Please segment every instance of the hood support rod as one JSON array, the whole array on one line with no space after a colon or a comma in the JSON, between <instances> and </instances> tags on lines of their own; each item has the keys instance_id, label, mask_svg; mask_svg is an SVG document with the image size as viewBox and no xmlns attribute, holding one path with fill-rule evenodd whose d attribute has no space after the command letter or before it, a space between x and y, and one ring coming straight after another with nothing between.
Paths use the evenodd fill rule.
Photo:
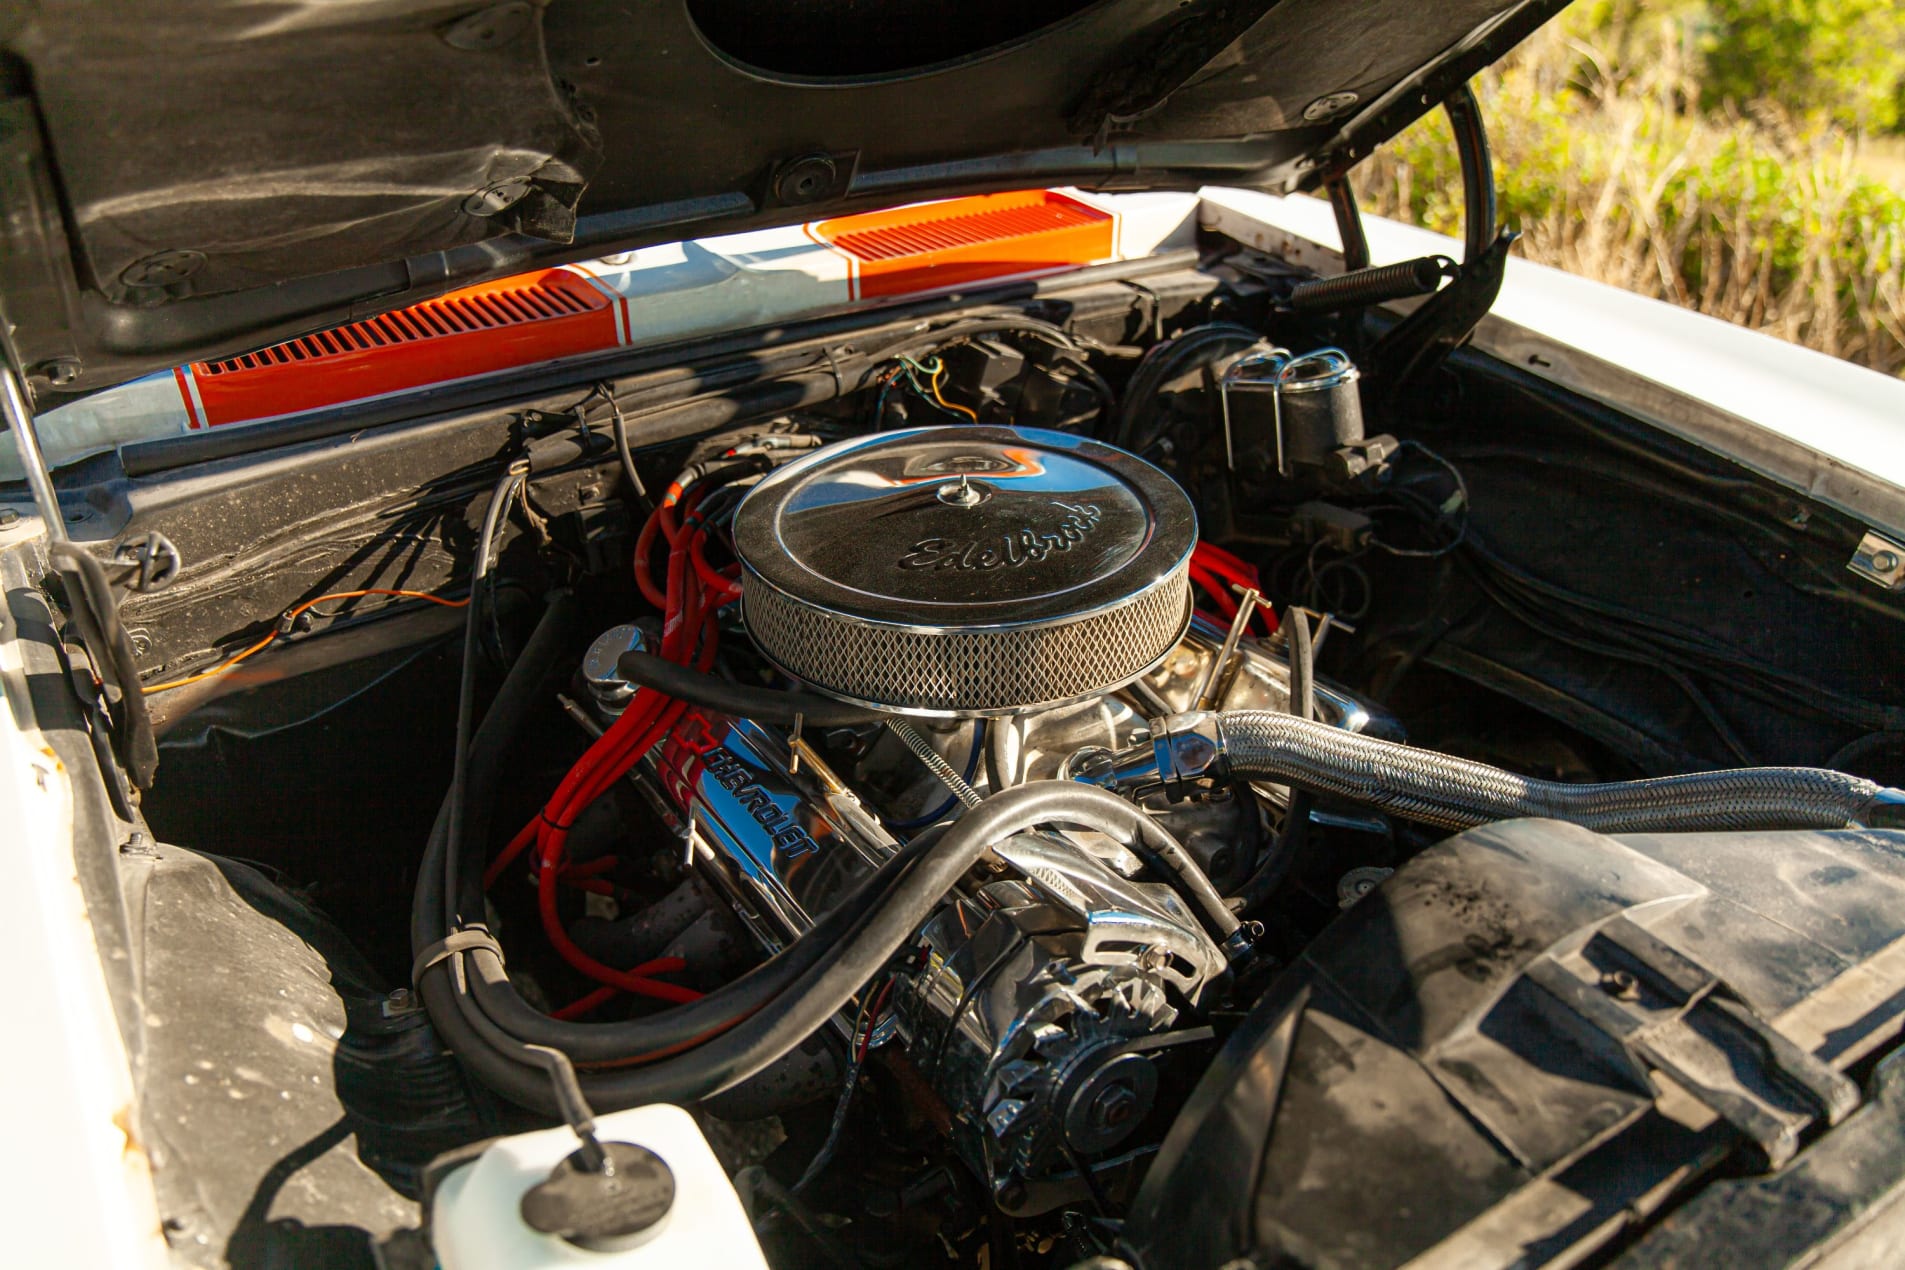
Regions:
<instances>
[{"instance_id":1,"label":"hood support rod","mask_svg":"<svg viewBox=\"0 0 1905 1270\"><path fill-rule=\"evenodd\" d=\"M64 542L67 538L64 520L33 422L32 412L10 356L5 366L0 366L0 405L20 455L25 476L38 512L46 526L45 532L51 542Z\"/></svg>"}]
</instances>

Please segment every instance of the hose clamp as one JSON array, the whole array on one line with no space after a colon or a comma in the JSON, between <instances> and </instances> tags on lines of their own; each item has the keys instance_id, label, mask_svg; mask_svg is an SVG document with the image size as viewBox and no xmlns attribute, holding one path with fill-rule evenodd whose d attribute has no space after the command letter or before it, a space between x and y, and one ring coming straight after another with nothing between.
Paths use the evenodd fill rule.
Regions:
<instances>
[{"instance_id":1,"label":"hose clamp","mask_svg":"<svg viewBox=\"0 0 1905 1270\"><path fill-rule=\"evenodd\" d=\"M1218 713L1207 711L1191 711L1173 715L1152 724L1152 747L1160 780L1167 797L1173 801L1183 800L1196 784L1213 777L1221 778L1227 769Z\"/></svg>"},{"instance_id":2,"label":"hose clamp","mask_svg":"<svg viewBox=\"0 0 1905 1270\"><path fill-rule=\"evenodd\" d=\"M1167 716L1150 724L1150 742L1117 751L1092 746L1068 758L1064 768L1067 778L1125 794L1160 786L1171 801L1182 801L1200 780L1227 775L1218 713L1208 711L1189 711Z\"/></svg>"}]
</instances>

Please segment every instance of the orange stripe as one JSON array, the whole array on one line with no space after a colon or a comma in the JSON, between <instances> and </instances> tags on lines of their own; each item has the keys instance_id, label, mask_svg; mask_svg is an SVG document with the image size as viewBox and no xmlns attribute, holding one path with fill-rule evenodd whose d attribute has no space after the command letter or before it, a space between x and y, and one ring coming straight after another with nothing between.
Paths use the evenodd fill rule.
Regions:
<instances>
[{"instance_id":1,"label":"orange stripe","mask_svg":"<svg viewBox=\"0 0 1905 1270\"><path fill-rule=\"evenodd\" d=\"M857 298L904 294L986 280L1075 267L1112 257L1115 222L1111 214L1054 191L1036 190L949 200L888 211L836 218L809 225L808 235L857 261Z\"/></svg>"},{"instance_id":2,"label":"orange stripe","mask_svg":"<svg viewBox=\"0 0 1905 1270\"><path fill-rule=\"evenodd\" d=\"M203 409L202 424L213 427L297 413L617 347L616 303L590 280L565 270L553 269L466 288L391 313L215 363L190 367ZM181 389L189 388L180 372Z\"/></svg>"}]
</instances>

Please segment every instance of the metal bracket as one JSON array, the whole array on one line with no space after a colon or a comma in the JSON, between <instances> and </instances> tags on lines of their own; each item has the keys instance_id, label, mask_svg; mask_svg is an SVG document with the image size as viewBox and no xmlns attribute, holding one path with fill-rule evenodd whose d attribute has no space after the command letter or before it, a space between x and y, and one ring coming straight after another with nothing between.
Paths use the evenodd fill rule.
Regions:
<instances>
[{"instance_id":1,"label":"metal bracket","mask_svg":"<svg viewBox=\"0 0 1905 1270\"><path fill-rule=\"evenodd\" d=\"M1366 359L1370 378L1388 401L1392 401L1410 384L1437 367L1467 340L1494 303L1501 289L1510 249L1519 236L1514 231L1502 231L1488 248L1461 265L1452 283L1429 297L1376 343Z\"/></svg>"},{"instance_id":2,"label":"metal bracket","mask_svg":"<svg viewBox=\"0 0 1905 1270\"><path fill-rule=\"evenodd\" d=\"M1873 531L1867 531L1846 567L1854 574L1889 590L1905 589L1905 547Z\"/></svg>"},{"instance_id":3,"label":"metal bracket","mask_svg":"<svg viewBox=\"0 0 1905 1270\"><path fill-rule=\"evenodd\" d=\"M999 857L1026 877L1039 892L1085 921L1087 935L1079 957L1087 963L1108 966L1135 965L1158 976L1195 1001L1203 985L1226 968L1226 959L1171 888L1126 880L1078 845L1049 834L1019 834L993 847Z\"/></svg>"},{"instance_id":4,"label":"metal bracket","mask_svg":"<svg viewBox=\"0 0 1905 1270\"><path fill-rule=\"evenodd\" d=\"M142 540L122 542L115 549L111 563L124 567L115 584L135 592L144 593L161 590L176 580L182 567L182 558L176 546L164 534L149 531Z\"/></svg>"},{"instance_id":5,"label":"metal bracket","mask_svg":"<svg viewBox=\"0 0 1905 1270\"><path fill-rule=\"evenodd\" d=\"M1622 915L1607 923L1582 950L1590 965L1604 967L1595 981L1549 955L1534 960L1526 971L1527 978L1617 1047L1644 1088L1657 1072L1682 1088L1758 1147L1770 1169L1782 1166L1797 1152L1802 1132L1818 1119L1835 1125L1860 1103L1858 1086L1773 1028L1739 1000L1715 974Z\"/></svg>"}]
</instances>

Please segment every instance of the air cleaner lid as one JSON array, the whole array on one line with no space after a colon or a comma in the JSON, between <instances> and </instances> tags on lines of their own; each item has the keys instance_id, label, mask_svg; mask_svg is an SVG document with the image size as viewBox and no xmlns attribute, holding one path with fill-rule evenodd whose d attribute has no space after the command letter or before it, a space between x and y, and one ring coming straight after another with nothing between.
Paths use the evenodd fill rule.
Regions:
<instances>
[{"instance_id":1,"label":"air cleaner lid","mask_svg":"<svg viewBox=\"0 0 1905 1270\"><path fill-rule=\"evenodd\" d=\"M918 629L979 629L1066 622L1130 602L1181 574L1196 539L1195 513L1183 491L1160 470L1115 447L1054 431L964 425L886 433L828 446L768 477L749 494L734 517L735 546L753 586L762 581L794 601L862 621Z\"/></svg>"}]
</instances>

